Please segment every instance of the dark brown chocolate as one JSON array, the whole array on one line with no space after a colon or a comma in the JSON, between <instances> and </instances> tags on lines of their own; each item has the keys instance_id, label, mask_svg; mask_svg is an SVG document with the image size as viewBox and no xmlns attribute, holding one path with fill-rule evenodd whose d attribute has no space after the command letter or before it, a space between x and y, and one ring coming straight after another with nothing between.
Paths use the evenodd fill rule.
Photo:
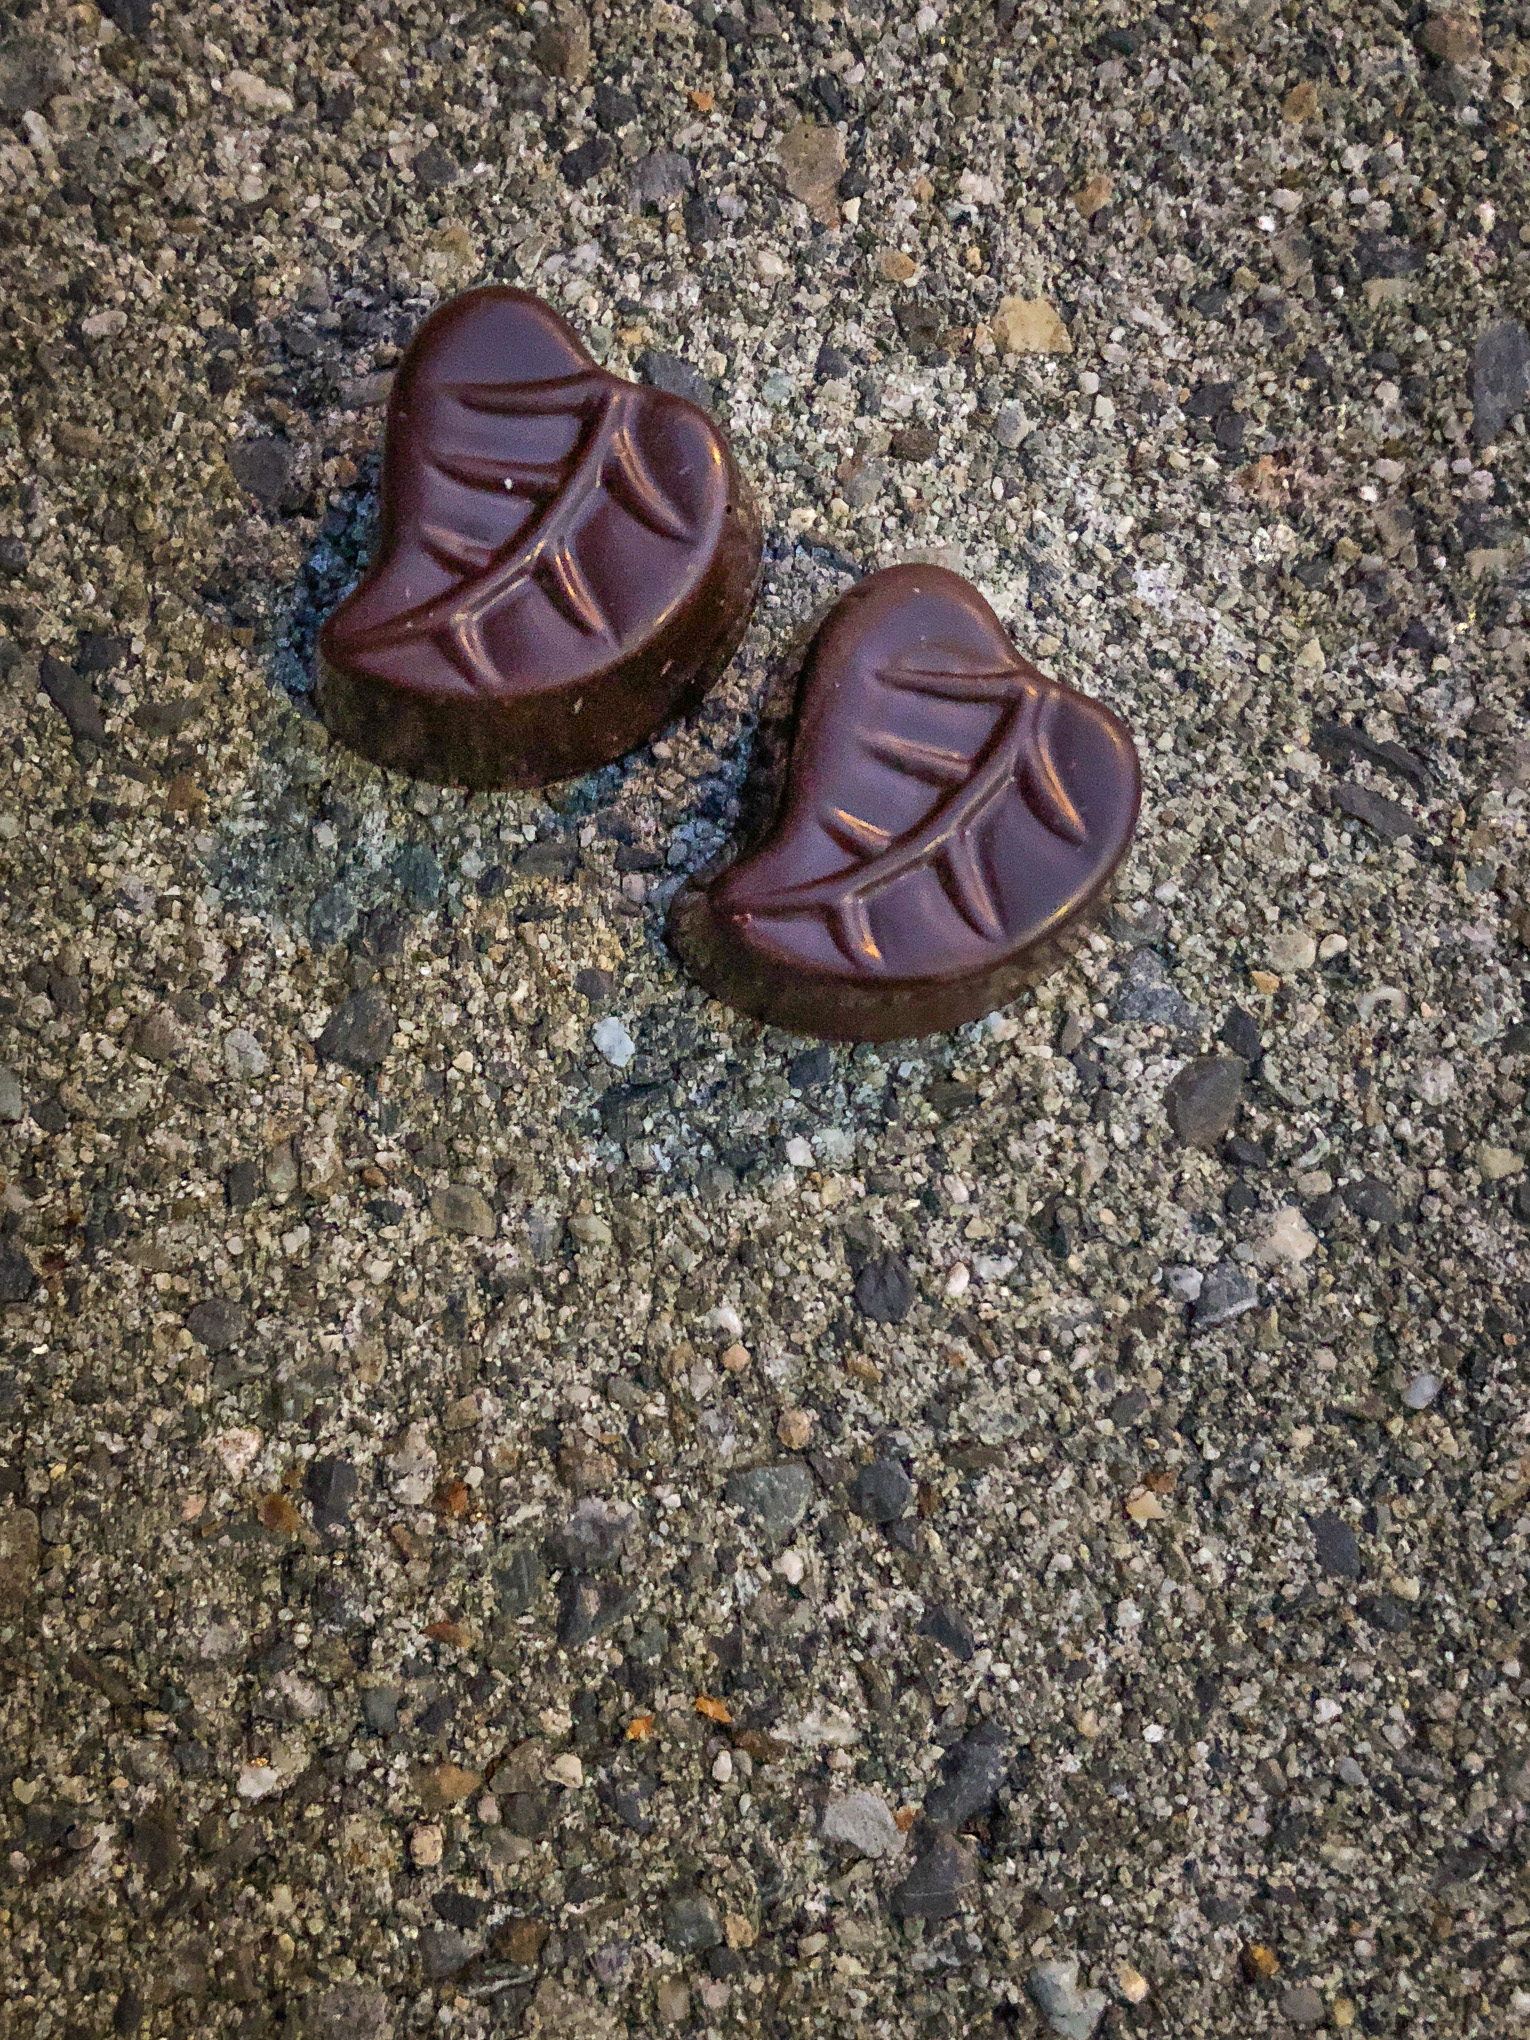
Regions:
<instances>
[{"instance_id":1,"label":"dark brown chocolate","mask_svg":"<svg viewBox=\"0 0 1530 2040\"><path fill-rule=\"evenodd\" d=\"M947 1030L996 1009L1061 961L1106 892L1134 831L1140 799L1139 761L1128 729L1109 709L1040 673L1017 654L989 605L970 584L943 568L906 565L872 575L846 594L819 628L802 662L785 788L764 839L716 876L684 888L671 907L670 938L679 955L708 992L745 1012L796 1034L878 1042Z\"/></svg>"},{"instance_id":2,"label":"dark brown chocolate","mask_svg":"<svg viewBox=\"0 0 1530 2040\"><path fill-rule=\"evenodd\" d=\"M636 747L697 702L731 657L746 623L760 570L760 524L752 499L715 424L692 402L629 382L598 369L563 319L532 295L493 286L456 297L426 319L402 361L389 402L377 553L362 582L326 622L320 637L319 705L334 736L376 762L423 778L480 789L541 784L592 769Z\"/></svg>"}]
</instances>

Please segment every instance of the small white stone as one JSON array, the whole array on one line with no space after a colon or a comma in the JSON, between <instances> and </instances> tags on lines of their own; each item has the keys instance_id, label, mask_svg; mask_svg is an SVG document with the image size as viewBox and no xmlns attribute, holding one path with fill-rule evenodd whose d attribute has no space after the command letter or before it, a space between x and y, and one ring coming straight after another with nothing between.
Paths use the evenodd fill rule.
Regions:
<instances>
[{"instance_id":1,"label":"small white stone","mask_svg":"<svg viewBox=\"0 0 1530 2040\"><path fill-rule=\"evenodd\" d=\"M1477 1151L1478 1169L1486 1182L1497 1182L1517 1172L1522 1166L1521 1157L1511 1149L1484 1143Z\"/></svg>"},{"instance_id":2,"label":"small white stone","mask_svg":"<svg viewBox=\"0 0 1530 2040\"><path fill-rule=\"evenodd\" d=\"M775 1563L775 1571L792 1586L800 1585L805 1573L804 1561L801 1553L794 1548L780 1554Z\"/></svg>"},{"instance_id":3,"label":"small white stone","mask_svg":"<svg viewBox=\"0 0 1530 2040\"><path fill-rule=\"evenodd\" d=\"M1435 1060L1421 1066L1410 1087L1417 1098L1426 1105L1435 1106L1443 1104L1455 1093L1457 1086L1456 1074L1452 1064L1444 1060Z\"/></svg>"},{"instance_id":4,"label":"small white stone","mask_svg":"<svg viewBox=\"0 0 1530 2040\"><path fill-rule=\"evenodd\" d=\"M1412 1379L1402 1393L1402 1401L1410 1410L1421 1411L1429 1407L1438 1394L1441 1386L1440 1378L1432 1373L1421 1372Z\"/></svg>"},{"instance_id":5,"label":"small white stone","mask_svg":"<svg viewBox=\"0 0 1530 2040\"><path fill-rule=\"evenodd\" d=\"M275 1767L265 1762L254 1762L241 1767L237 1780L237 1790L240 1797L256 1802L277 1793L282 1789L282 1779Z\"/></svg>"},{"instance_id":6,"label":"small white stone","mask_svg":"<svg viewBox=\"0 0 1530 2040\"><path fill-rule=\"evenodd\" d=\"M1266 953L1271 969L1282 975L1310 969L1316 960L1318 947L1315 939L1306 929L1289 928L1279 930L1269 940Z\"/></svg>"},{"instance_id":7,"label":"small white stone","mask_svg":"<svg viewBox=\"0 0 1530 2040\"><path fill-rule=\"evenodd\" d=\"M615 1068L623 1069L630 1064L636 1053L636 1044L626 1026L616 1016L607 1016L596 1023L591 1030L591 1041L602 1057Z\"/></svg>"},{"instance_id":8,"label":"small white stone","mask_svg":"<svg viewBox=\"0 0 1530 2040\"><path fill-rule=\"evenodd\" d=\"M956 1262L948 1273L945 1285L945 1293L948 1299L955 1300L966 1294L971 1280L971 1268L966 1262Z\"/></svg>"},{"instance_id":9,"label":"small white stone","mask_svg":"<svg viewBox=\"0 0 1530 2040\"><path fill-rule=\"evenodd\" d=\"M547 1776L549 1782L566 1789L573 1789L582 1786L584 1778L582 1762L578 1756L570 1753L557 1756L548 1767Z\"/></svg>"},{"instance_id":10,"label":"small white stone","mask_svg":"<svg viewBox=\"0 0 1530 2040\"><path fill-rule=\"evenodd\" d=\"M716 1783L725 1784L731 1780L733 1773L733 1765L730 1753L725 1749L718 1753L711 1767L711 1775Z\"/></svg>"},{"instance_id":11,"label":"small white stone","mask_svg":"<svg viewBox=\"0 0 1530 2040\"><path fill-rule=\"evenodd\" d=\"M756 254L756 266L761 276L768 280L778 280L787 274L787 266L782 257L770 248L762 248Z\"/></svg>"},{"instance_id":12,"label":"small white stone","mask_svg":"<svg viewBox=\"0 0 1530 2040\"><path fill-rule=\"evenodd\" d=\"M441 1862L444 1849L444 1829L437 1824L421 1824L414 1828L410 1837L410 1857L417 1868L435 1867Z\"/></svg>"},{"instance_id":13,"label":"small white stone","mask_svg":"<svg viewBox=\"0 0 1530 2040\"><path fill-rule=\"evenodd\" d=\"M815 1156L811 1145L804 1137L796 1136L787 1141L785 1149L786 1158L793 1167L802 1168L812 1168L815 1164Z\"/></svg>"},{"instance_id":14,"label":"small white stone","mask_svg":"<svg viewBox=\"0 0 1530 2040\"><path fill-rule=\"evenodd\" d=\"M236 1027L224 1038L223 1051L225 1065L231 1077L245 1082L266 1075L269 1068L269 1060L253 1033L245 1027Z\"/></svg>"},{"instance_id":15,"label":"small white stone","mask_svg":"<svg viewBox=\"0 0 1530 2040\"><path fill-rule=\"evenodd\" d=\"M1343 935L1335 932L1324 937L1318 947L1318 960L1326 962L1337 956L1346 952L1348 948L1347 938Z\"/></svg>"},{"instance_id":16,"label":"small white stone","mask_svg":"<svg viewBox=\"0 0 1530 2040\"><path fill-rule=\"evenodd\" d=\"M1297 1206L1286 1206L1275 1213L1256 1253L1256 1258L1261 1266L1269 1268L1279 1264L1297 1265L1307 1260L1317 1248L1318 1240Z\"/></svg>"}]
</instances>

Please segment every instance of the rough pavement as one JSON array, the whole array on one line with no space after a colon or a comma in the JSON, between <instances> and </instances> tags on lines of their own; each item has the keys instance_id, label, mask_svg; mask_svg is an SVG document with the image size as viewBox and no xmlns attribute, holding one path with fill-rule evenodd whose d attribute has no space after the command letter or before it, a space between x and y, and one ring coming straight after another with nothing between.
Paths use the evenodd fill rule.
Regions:
<instances>
[{"instance_id":1,"label":"rough pavement","mask_svg":"<svg viewBox=\"0 0 1530 2040\"><path fill-rule=\"evenodd\" d=\"M1513 2034L1530 2016L1527 1331L1526 442L1530 253L1524 9L1189 7L635 6L23 4L0 29L0 828L7 967L0 1003L0 2034L15 2036L602 2035ZM623 766L544 795L467 799L388 780L330 748L309 707L313 632L367 553L382 402L403 342L438 295L493 277L545 292L606 362L711 402L764 504L768 581L742 655L699 715ZM1039 663L1110 700L1142 735L1144 826L1114 910L1075 964L1012 1010L950 1038L853 1053L761 1033L687 987L659 939L672 887L727 841L768 675L851 575L912 554L965 567Z\"/></svg>"}]
</instances>

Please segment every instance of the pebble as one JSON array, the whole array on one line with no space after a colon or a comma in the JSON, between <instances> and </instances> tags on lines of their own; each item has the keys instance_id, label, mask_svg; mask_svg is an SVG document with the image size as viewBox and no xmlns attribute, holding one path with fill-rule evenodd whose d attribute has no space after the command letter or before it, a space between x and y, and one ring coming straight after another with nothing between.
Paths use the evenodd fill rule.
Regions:
<instances>
[{"instance_id":1,"label":"pebble","mask_svg":"<svg viewBox=\"0 0 1530 2040\"><path fill-rule=\"evenodd\" d=\"M624 1070L636 1056L636 1043L625 1025L615 1016L608 1015L595 1023L591 1030L591 1040L598 1053L613 1067Z\"/></svg>"},{"instance_id":2,"label":"pebble","mask_svg":"<svg viewBox=\"0 0 1530 2040\"><path fill-rule=\"evenodd\" d=\"M858 1469L852 1488L852 1507L866 1520L879 1525L887 1525L897 1521L906 1511L913 1498L913 1485L904 1469L895 1461L885 1458L872 1461Z\"/></svg>"},{"instance_id":3,"label":"pebble","mask_svg":"<svg viewBox=\"0 0 1530 2040\"><path fill-rule=\"evenodd\" d=\"M230 469L238 485L268 508L277 504L285 494L292 477L295 461L294 448L286 441L270 435L240 442L231 449L228 457Z\"/></svg>"},{"instance_id":4,"label":"pebble","mask_svg":"<svg viewBox=\"0 0 1530 2040\"><path fill-rule=\"evenodd\" d=\"M1074 349L1071 334L1053 305L1045 299L1026 299L1016 296L1002 299L990 323L994 340L1000 351L1008 355L1070 355Z\"/></svg>"},{"instance_id":5,"label":"pebble","mask_svg":"<svg viewBox=\"0 0 1530 2040\"><path fill-rule=\"evenodd\" d=\"M1079 1961L1075 1958L1057 1958L1040 1963L1031 1971L1027 1985L1030 1995L1047 2021L1052 2033L1064 2040L1090 2040L1104 2015L1108 2001L1103 1991L1079 1987Z\"/></svg>"},{"instance_id":6,"label":"pebble","mask_svg":"<svg viewBox=\"0 0 1530 2040\"><path fill-rule=\"evenodd\" d=\"M724 1490L725 1502L752 1518L766 1538L784 1538L801 1522L815 1495L815 1483L807 1468L796 1462L783 1462L735 1472L729 1477Z\"/></svg>"},{"instance_id":7,"label":"pebble","mask_svg":"<svg viewBox=\"0 0 1530 2040\"><path fill-rule=\"evenodd\" d=\"M208 1298L193 1306L186 1314L185 1323L192 1336L214 1354L226 1353L243 1340L248 1316L243 1306L235 1300L223 1298Z\"/></svg>"},{"instance_id":8,"label":"pebble","mask_svg":"<svg viewBox=\"0 0 1530 2040\"><path fill-rule=\"evenodd\" d=\"M1358 1538L1353 1528L1332 1512L1325 1511L1310 1519L1317 1560L1322 1569L1332 1577L1347 1579L1359 1578L1361 1570L1361 1558Z\"/></svg>"},{"instance_id":9,"label":"pebble","mask_svg":"<svg viewBox=\"0 0 1530 2040\"><path fill-rule=\"evenodd\" d=\"M925 1819L934 1826L959 1830L993 1802L1008 1766L1008 1748L1002 1728L994 1721L986 1721L963 1738L946 1757L947 1777L926 1794L923 1808Z\"/></svg>"},{"instance_id":10,"label":"pebble","mask_svg":"<svg viewBox=\"0 0 1530 2040\"><path fill-rule=\"evenodd\" d=\"M1281 929L1267 941L1266 956L1271 969L1283 977L1312 969L1317 957L1317 940L1308 930L1297 928Z\"/></svg>"},{"instance_id":11,"label":"pebble","mask_svg":"<svg viewBox=\"0 0 1530 2040\"><path fill-rule=\"evenodd\" d=\"M497 1222L492 1208L482 1192L470 1185L453 1183L441 1187L432 1192L430 1200L431 1216L446 1231L466 1234L483 1239L493 1239L497 1230Z\"/></svg>"},{"instance_id":12,"label":"pebble","mask_svg":"<svg viewBox=\"0 0 1530 2040\"><path fill-rule=\"evenodd\" d=\"M1304 1262L1316 1251L1318 1240L1298 1206L1285 1206L1272 1215L1256 1251L1256 1257L1261 1267L1295 1266Z\"/></svg>"},{"instance_id":13,"label":"pebble","mask_svg":"<svg viewBox=\"0 0 1530 2040\"><path fill-rule=\"evenodd\" d=\"M1362 1220L1384 1224L1397 1224L1404 1218L1403 1208L1395 1193L1376 1176L1366 1175L1344 1186L1340 1194L1346 1207Z\"/></svg>"},{"instance_id":14,"label":"pebble","mask_svg":"<svg viewBox=\"0 0 1530 2040\"><path fill-rule=\"evenodd\" d=\"M597 1497L589 1497L580 1501L556 1532L556 1546L563 1563L580 1571L591 1571L614 1564L622 1555L637 1519L631 1508Z\"/></svg>"},{"instance_id":15,"label":"pebble","mask_svg":"<svg viewBox=\"0 0 1530 2040\"><path fill-rule=\"evenodd\" d=\"M702 1953L721 1944L724 1938L723 1926L717 1907L708 1896L697 1894L675 1897L665 1907L663 1919L665 1943L676 1953L690 1955Z\"/></svg>"},{"instance_id":16,"label":"pebble","mask_svg":"<svg viewBox=\"0 0 1530 2040\"><path fill-rule=\"evenodd\" d=\"M813 1416L811 1412L796 1408L789 1408L781 1411L777 1418L776 1429L778 1439L785 1448L792 1451L804 1451L807 1447L813 1434Z\"/></svg>"},{"instance_id":17,"label":"pebble","mask_svg":"<svg viewBox=\"0 0 1530 2040\"><path fill-rule=\"evenodd\" d=\"M15 1072L8 1068L0 1067L0 1122L14 1124L25 1118L26 1108L21 1083Z\"/></svg>"},{"instance_id":18,"label":"pebble","mask_svg":"<svg viewBox=\"0 0 1530 2040\"><path fill-rule=\"evenodd\" d=\"M1325 2003L1320 1993L1310 1985L1298 1984L1283 1992L1280 2001L1281 2013L1291 2025L1301 2029L1314 2027L1324 2022L1326 2014Z\"/></svg>"},{"instance_id":19,"label":"pebble","mask_svg":"<svg viewBox=\"0 0 1530 2040\"><path fill-rule=\"evenodd\" d=\"M1228 1322L1254 1307L1257 1301L1257 1290L1254 1282L1236 1262L1222 1261L1205 1273L1193 1307L1192 1322L1197 1330L1207 1330Z\"/></svg>"},{"instance_id":20,"label":"pebble","mask_svg":"<svg viewBox=\"0 0 1530 2040\"><path fill-rule=\"evenodd\" d=\"M879 1860L901 1855L906 1847L906 1836L897 1826L887 1802L880 1794L870 1790L860 1790L830 1798L825 1804L820 1824L820 1835L825 1841L852 1849L865 1858Z\"/></svg>"},{"instance_id":21,"label":"pebble","mask_svg":"<svg viewBox=\"0 0 1530 2040\"><path fill-rule=\"evenodd\" d=\"M1032 429L1030 420L1022 405L1011 401L1001 406L994 419L993 433L997 443L1007 451L1017 451Z\"/></svg>"},{"instance_id":22,"label":"pebble","mask_svg":"<svg viewBox=\"0 0 1530 2040\"><path fill-rule=\"evenodd\" d=\"M269 1060L254 1034L248 1028L236 1027L224 1037L223 1054L225 1065L231 1077L238 1081L252 1081L266 1075L269 1069Z\"/></svg>"},{"instance_id":23,"label":"pebble","mask_svg":"<svg viewBox=\"0 0 1530 2040\"><path fill-rule=\"evenodd\" d=\"M1516 413L1525 409L1530 393L1530 332L1521 321L1506 319L1488 326L1476 341L1472 356L1473 437L1478 448L1492 444Z\"/></svg>"},{"instance_id":24,"label":"pebble","mask_svg":"<svg viewBox=\"0 0 1530 2040\"><path fill-rule=\"evenodd\" d=\"M838 186L845 169L845 142L841 129L804 119L792 124L778 145L783 177L788 193L806 205L811 215L825 225L836 225L839 217Z\"/></svg>"},{"instance_id":25,"label":"pebble","mask_svg":"<svg viewBox=\"0 0 1530 2040\"><path fill-rule=\"evenodd\" d=\"M1428 1372L1420 1372L1412 1378L1402 1392L1402 1400L1406 1407L1414 1411L1426 1410L1438 1396L1442 1384L1439 1376Z\"/></svg>"},{"instance_id":26,"label":"pebble","mask_svg":"<svg viewBox=\"0 0 1530 2040\"><path fill-rule=\"evenodd\" d=\"M0 1616L18 1615L27 1602L39 1565L41 1548L39 1518L30 1508L16 1507L0 1511Z\"/></svg>"},{"instance_id":27,"label":"pebble","mask_svg":"<svg viewBox=\"0 0 1530 2040\"><path fill-rule=\"evenodd\" d=\"M951 1834L936 1835L905 1877L891 1892L888 1903L894 1916L901 1919L941 1920L957 1915L978 1877L978 1863L974 1852Z\"/></svg>"},{"instance_id":28,"label":"pebble","mask_svg":"<svg viewBox=\"0 0 1530 2040\"><path fill-rule=\"evenodd\" d=\"M397 1025L393 1010L380 986L369 986L352 994L334 1011L315 1044L322 1059L339 1062L363 1073L377 1067L389 1053Z\"/></svg>"},{"instance_id":29,"label":"pebble","mask_svg":"<svg viewBox=\"0 0 1530 2040\"><path fill-rule=\"evenodd\" d=\"M976 1643L973 1628L964 1615L952 1603L935 1603L927 1608L920 1624L920 1633L930 1638L961 1662L970 1662L975 1654Z\"/></svg>"},{"instance_id":30,"label":"pebble","mask_svg":"<svg viewBox=\"0 0 1530 2040\"><path fill-rule=\"evenodd\" d=\"M1235 1057L1208 1056L1194 1059L1184 1065L1172 1080L1165 1094L1165 1105L1172 1130L1182 1146L1206 1151L1214 1147L1235 1124L1244 1094L1245 1064Z\"/></svg>"},{"instance_id":31,"label":"pebble","mask_svg":"<svg viewBox=\"0 0 1530 2040\"><path fill-rule=\"evenodd\" d=\"M1333 789L1332 799L1341 812L1361 822L1384 840L1390 842L1403 840L1415 834L1416 824L1409 812L1398 803L1367 787L1343 781Z\"/></svg>"},{"instance_id":32,"label":"pebble","mask_svg":"<svg viewBox=\"0 0 1530 2040\"><path fill-rule=\"evenodd\" d=\"M1483 1142L1478 1148L1476 1157L1477 1165L1484 1182L1495 1183L1518 1172L1523 1165L1521 1156L1509 1148Z\"/></svg>"},{"instance_id":33,"label":"pebble","mask_svg":"<svg viewBox=\"0 0 1530 2040\"><path fill-rule=\"evenodd\" d=\"M884 1253L869 1261L856 1278L853 1292L856 1305L862 1314L875 1323L899 1324L908 1316L914 1297L914 1282L906 1262L896 1254Z\"/></svg>"},{"instance_id":34,"label":"pebble","mask_svg":"<svg viewBox=\"0 0 1530 2040\"><path fill-rule=\"evenodd\" d=\"M49 653L40 661L39 678L44 692L62 716L74 738L100 744L105 743L107 734L100 702L87 680L71 666Z\"/></svg>"}]
</instances>

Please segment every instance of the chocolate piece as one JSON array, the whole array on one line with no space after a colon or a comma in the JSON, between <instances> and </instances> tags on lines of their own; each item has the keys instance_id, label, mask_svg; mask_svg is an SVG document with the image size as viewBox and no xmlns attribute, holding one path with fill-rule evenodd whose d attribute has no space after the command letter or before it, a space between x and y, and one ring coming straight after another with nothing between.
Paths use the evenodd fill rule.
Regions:
<instances>
[{"instance_id":1,"label":"chocolate piece","mask_svg":"<svg viewBox=\"0 0 1530 2040\"><path fill-rule=\"evenodd\" d=\"M364 580L328 620L320 636L319 704L334 736L378 763L425 778L477 788L535 785L588 771L639 745L701 698L736 648L752 604L761 554L758 514L717 427L694 405L665 392L630 384L597 368L564 321L533 296L493 286L460 295L425 321L400 366L389 403L378 550Z\"/></svg>"},{"instance_id":2,"label":"chocolate piece","mask_svg":"<svg viewBox=\"0 0 1530 2040\"><path fill-rule=\"evenodd\" d=\"M675 898L669 936L686 965L713 995L784 1030L836 1039L879 1041L950 1029L999 1007L1061 960L1103 895L1128 846L1138 813L1141 773L1128 729L1110 710L1039 673L1017 654L982 595L953 573L937 567L901 566L871 576L845 595L818 630L803 659L785 791L763 841L710 881L694 882Z\"/></svg>"}]
</instances>

